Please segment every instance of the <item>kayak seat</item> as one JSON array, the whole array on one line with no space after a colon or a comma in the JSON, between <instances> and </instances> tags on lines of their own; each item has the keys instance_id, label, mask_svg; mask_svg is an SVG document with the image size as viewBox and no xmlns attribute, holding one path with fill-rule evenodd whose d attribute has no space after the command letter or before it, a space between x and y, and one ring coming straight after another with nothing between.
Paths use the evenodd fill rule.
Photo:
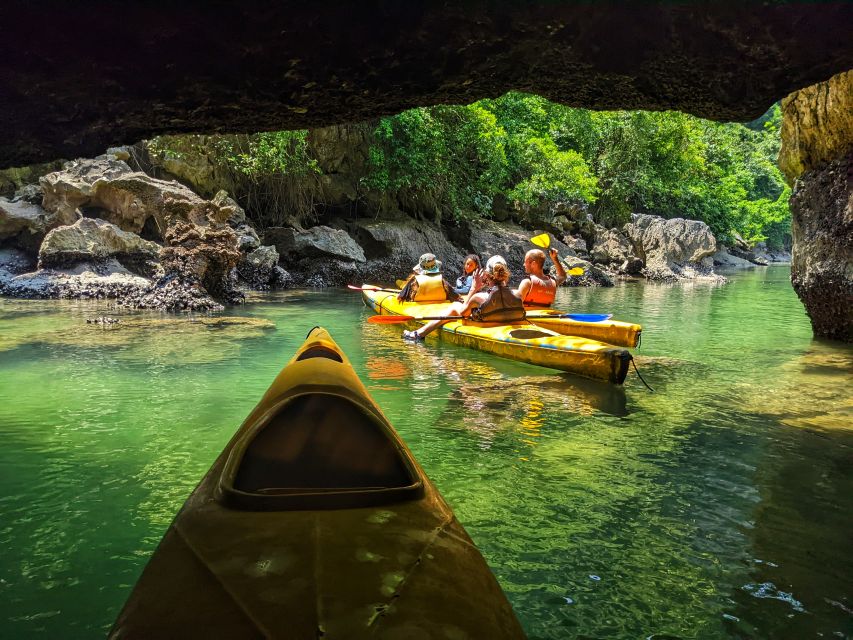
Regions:
<instances>
[{"instance_id":1,"label":"kayak seat","mask_svg":"<svg viewBox=\"0 0 853 640\"><path fill-rule=\"evenodd\" d=\"M314 490L321 491L407 487L416 482L393 439L388 436L382 425L349 399L325 392L298 396L286 404L256 435L247 447L236 472L234 487L243 492L268 495Z\"/></svg>"},{"instance_id":2,"label":"kayak seat","mask_svg":"<svg viewBox=\"0 0 853 640\"><path fill-rule=\"evenodd\" d=\"M517 329L509 332L509 335L514 338L523 340L540 338L553 337L555 334L551 332L545 332L540 330L528 329Z\"/></svg>"}]
</instances>

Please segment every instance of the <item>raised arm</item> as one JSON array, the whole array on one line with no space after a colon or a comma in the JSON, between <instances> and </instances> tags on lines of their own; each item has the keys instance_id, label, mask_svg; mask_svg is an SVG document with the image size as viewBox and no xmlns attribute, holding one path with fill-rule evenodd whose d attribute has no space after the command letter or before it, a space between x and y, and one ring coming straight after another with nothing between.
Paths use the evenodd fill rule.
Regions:
<instances>
[{"instance_id":1,"label":"raised arm","mask_svg":"<svg viewBox=\"0 0 853 640\"><path fill-rule=\"evenodd\" d=\"M560 261L557 250L554 248L549 249L549 255L551 259L555 266L556 272L557 274L555 279L558 286L562 284L566 279L567 275L561 261Z\"/></svg>"}]
</instances>

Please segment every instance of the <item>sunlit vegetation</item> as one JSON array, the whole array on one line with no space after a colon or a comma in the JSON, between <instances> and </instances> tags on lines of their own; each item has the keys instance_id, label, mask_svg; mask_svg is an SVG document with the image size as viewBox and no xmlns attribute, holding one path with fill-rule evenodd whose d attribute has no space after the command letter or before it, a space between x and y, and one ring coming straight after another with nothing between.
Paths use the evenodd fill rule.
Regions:
<instances>
[{"instance_id":1,"label":"sunlit vegetation","mask_svg":"<svg viewBox=\"0 0 853 640\"><path fill-rule=\"evenodd\" d=\"M590 213L597 223L613 227L627 222L633 212L704 220L724 243L738 234L751 243L764 240L774 248L790 243L789 188L776 164L780 141L781 112L777 104L753 124L715 123L677 112L598 112L561 106L534 95L512 92L496 99L482 100L470 105L417 108L370 123L363 174L352 176L362 193L432 203L436 221L450 225L494 216L499 204L507 205L514 219L528 223L549 222L559 208ZM316 183L322 171L310 147L310 131L261 133L250 136L207 137L216 162L228 172L231 192L253 212L274 220L283 220L282 210L306 220L312 218Z\"/></svg>"}]
</instances>

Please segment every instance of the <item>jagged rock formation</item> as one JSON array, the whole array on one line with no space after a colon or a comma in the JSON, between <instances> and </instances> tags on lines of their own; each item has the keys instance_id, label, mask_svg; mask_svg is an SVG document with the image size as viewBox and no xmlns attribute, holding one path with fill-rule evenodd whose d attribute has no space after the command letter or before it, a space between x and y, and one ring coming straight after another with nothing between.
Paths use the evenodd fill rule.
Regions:
<instances>
[{"instance_id":1,"label":"jagged rock formation","mask_svg":"<svg viewBox=\"0 0 853 640\"><path fill-rule=\"evenodd\" d=\"M174 181L157 180L141 172L135 172L124 162L111 155L103 155L93 159L81 159L66 163L63 170L41 177L40 184L44 192L43 207L48 211L63 217L73 216L80 209L90 217L99 217L125 230L162 239L167 228L178 222L206 225L223 223L235 213L231 203L207 201L186 187Z\"/></svg>"},{"instance_id":2,"label":"jagged rock formation","mask_svg":"<svg viewBox=\"0 0 853 640\"><path fill-rule=\"evenodd\" d=\"M655 280L670 281L697 275L708 275L712 273L713 263L712 257L717 251L716 240L707 225L703 222L678 218L666 220L660 217L643 214L634 214L631 223L625 224L624 231L633 245L636 255L644 262L643 273L649 278Z\"/></svg>"},{"instance_id":3,"label":"jagged rock formation","mask_svg":"<svg viewBox=\"0 0 853 640\"><path fill-rule=\"evenodd\" d=\"M214 299L232 302L239 298L235 294L231 273L240 259L236 234L229 228L202 227L198 225L187 223L177 223L168 229L165 237L166 245L160 252L160 259L166 274L164 278L171 281L178 279L189 281L190 287L202 286Z\"/></svg>"},{"instance_id":4,"label":"jagged rock formation","mask_svg":"<svg viewBox=\"0 0 853 640\"><path fill-rule=\"evenodd\" d=\"M161 247L154 242L144 240L134 233L123 231L116 226L103 220L83 218L71 225L57 227L48 233L41 244L38 255L40 268L54 267L59 268L81 262L95 262L114 259L130 270L145 276L153 276L156 272L156 263Z\"/></svg>"},{"instance_id":5,"label":"jagged rock formation","mask_svg":"<svg viewBox=\"0 0 853 640\"><path fill-rule=\"evenodd\" d=\"M825 82L794 93L783 101L782 149L780 153L780 164L794 187L791 200L793 245L792 268L792 284L806 308L816 335L853 342L853 71L847 71Z\"/></svg>"},{"instance_id":6,"label":"jagged rock formation","mask_svg":"<svg viewBox=\"0 0 853 640\"><path fill-rule=\"evenodd\" d=\"M642 260L637 257L633 246L626 236L617 229L608 229L598 226L596 230L596 237L590 254L592 259L597 263L613 265L621 272L629 274L639 274L643 266Z\"/></svg>"},{"instance_id":7,"label":"jagged rock formation","mask_svg":"<svg viewBox=\"0 0 853 640\"><path fill-rule=\"evenodd\" d=\"M38 251L39 246L47 233L52 229L62 225L73 224L78 218L77 212L63 213L46 211L40 206L24 200L12 201L0 197L0 242L6 243L25 248L34 253Z\"/></svg>"},{"instance_id":8,"label":"jagged rock formation","mask_svg":"<svg viewBox=\"0 0 853 640\"><path fill-rule=\"evenodd\" d=\"M239 275L254 288L261 290L268 289L272 286L286 286L291 279L289 274L279 266L279 254L273 246L261 246L243 256L237 267Z\"/></svg>"}]
</instances>

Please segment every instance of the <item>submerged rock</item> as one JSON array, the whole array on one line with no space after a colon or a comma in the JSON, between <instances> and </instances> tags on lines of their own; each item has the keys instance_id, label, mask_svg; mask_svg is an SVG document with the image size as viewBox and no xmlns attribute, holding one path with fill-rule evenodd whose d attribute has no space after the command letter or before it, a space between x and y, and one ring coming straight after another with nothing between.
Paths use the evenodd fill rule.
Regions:
<instances>
[{"instance_id":1,"label":"submerged rock","mask_svg":"<svg viewBox=\"0 0 853 640\"><path fill-rule=\"evenodd\" d=\"M59 347L82 348L115 348L114 357L121 360L174 364L211 363L237 357L247 340L262 338L275 330L276 324L266 319L247 317L194 315L160 316L153 317L142 312L132 312L128 315L108 316L118 322L81 324L77 319L71 324L59 328L34 333L26 332L8 339L0 339L0 350L9 350L25 344L48 344Z\"/></svg>"}]
</instances>

